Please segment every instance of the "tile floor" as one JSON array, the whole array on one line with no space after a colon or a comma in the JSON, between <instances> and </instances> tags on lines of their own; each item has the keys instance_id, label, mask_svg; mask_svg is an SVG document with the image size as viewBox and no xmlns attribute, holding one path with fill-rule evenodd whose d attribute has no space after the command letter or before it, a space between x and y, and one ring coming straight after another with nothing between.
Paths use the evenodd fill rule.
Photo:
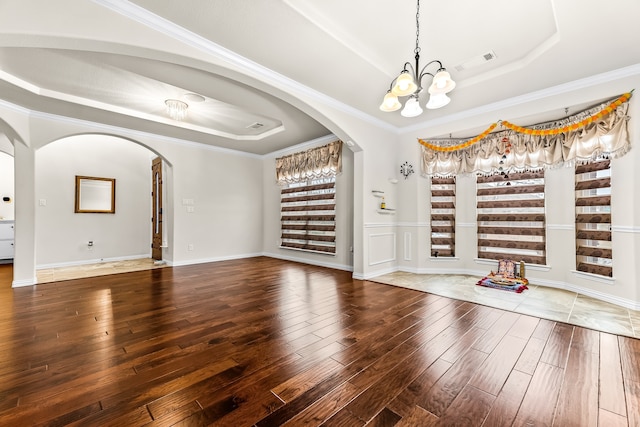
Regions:
<instances>
[{"instance_id":1,"label":"tile floor","mask_svg":"<svg viewBox=\"0 0 640 427\"><path fill-rule=\"evenodd\" d=\"M519 313L572 324L614 334L640 338L640 311L632 310L569 291L530 284L529 289L519 294L475 285L480 277L464 275L428 275L403 272L396 272L369 279L375 282L405 287L472 302ZM37 270L38 283L42 283L165 267L163 265L156 265L152 259L140 259L79 266Z\"/></svg>"},{"instance_id":2,"label":"tile floor","mask_svg":"<svg viewBox=\"0 0 640 427\"><path fill-rule=\"evenodd\" d=\"M614 334L640 338L640 311L632 310L569 291L530 284L528 289L519 294L502 290L478 286L476 284L480 277L464 275L433 275L396 272L369 279L371 281L410 288L456 299L464 300L519 313L572 324Z\"/></svg>"},{"instance_id":3,"label":"tile floor","mask_svg":"<svg viewBox=\"0 0 640 427\"><path fill-rule=\"evenodd\" d=\"M165 267L165 265L156 265L153 259L147 258L130 260L106 262L101 263L67 267L61 267L37 270L36 275L38 284L44 283L88 277L92 277L120 273L145 270Z\"/></svg>"}]
</instances>

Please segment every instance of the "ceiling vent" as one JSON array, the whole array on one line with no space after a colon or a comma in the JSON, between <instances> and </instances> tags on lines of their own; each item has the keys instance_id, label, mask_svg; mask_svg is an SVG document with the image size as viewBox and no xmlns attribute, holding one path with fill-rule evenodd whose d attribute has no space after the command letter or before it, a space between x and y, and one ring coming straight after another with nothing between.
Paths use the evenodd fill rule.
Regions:
<instances>
[{"instance_id":1,"label":"ceiling vent","mask_svg":"<svg viewBox=\"0 0 640 427\"><path fill-rule=\"evenodd\" d=\"M462 63L454 67L458 72L474 68L496 59L496 54L492 51L488 51L488 52L473 58Z\"/></svg>"},{"instance_id":2,"label":"ceiling vent","mask_svg":"<svg viewBox=\"0 0 640 427\"><path fill-rule=\"evenodd\" d=\"M246 127L248 129L259 129L264 126L264 124L257 122L254 123Z\"/></svg>"}]
</instances>

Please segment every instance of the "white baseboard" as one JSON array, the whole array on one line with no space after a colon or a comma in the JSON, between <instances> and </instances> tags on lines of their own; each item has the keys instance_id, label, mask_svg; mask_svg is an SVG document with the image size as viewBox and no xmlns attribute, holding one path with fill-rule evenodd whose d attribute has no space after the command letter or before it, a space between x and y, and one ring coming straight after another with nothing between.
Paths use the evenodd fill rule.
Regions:
<instances>
[{"instance_id":1,"label":"white baseboard","mask_svg":"<svg viewBox=\"0 0 640 427\"><path fill-rule=\"evenodd\" d=\"M15 288L20 287L31 286L37 284L35 278L31 278L33 279L14 280L12 283L12 287Z\"/></svg>"},{"instance_id":2,"label":"white baseboard","mask_svg":"<svg viewBox=\"0 0 640 427\"><path fill-rule=\"evenodd\" d=\"M346 265L328 262L313 260L305 258L299 258L294 256L290 256L267 252L263 252L261 255L268 257L290 261L313 265L346 271L353 271L353 266Z\"/></svg>"},{"instance_id":3,"label":"white baseboard","mask_svg":"<svg viewBox=\"0 0 640 427\"><path fill-rule=\"evenodd\" d=\"M225 261L240 259L252 258L264 255L260 253L253 253L251 254L240 254L228 256L221 257L205 258L192 260L172 261L166 261L168 266L176 267L181 266L194 265L198 264Z\"/></svg>"}]
</instances>

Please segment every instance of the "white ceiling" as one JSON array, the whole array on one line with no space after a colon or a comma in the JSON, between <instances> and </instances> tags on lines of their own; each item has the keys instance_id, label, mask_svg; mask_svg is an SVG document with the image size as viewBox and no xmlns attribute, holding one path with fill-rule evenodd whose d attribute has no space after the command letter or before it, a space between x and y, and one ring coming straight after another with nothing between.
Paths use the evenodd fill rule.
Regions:
<instances>
[{"instance_id":1,"label":"white ceiling","mask_svg":"<svg viewBox=\"0 0 640 427\"><path fill-rule=\"evenodd\" d=\"M246 59L256 69L309 88L311 94L324 94L386 127L399 129L472 110L493 103L640 63L640 29L629 17L640 16L640 1L630 0L522 0L456 0L444 1L422 0L420 22L421 66L433 59L441 60L457 83L449 105L439 110L427 110L418 118L406 119L397 112L386 114L377 109L389 85L407 60L413 62L415 42L415 2L411 0L146 0L56 0L55 6L35 0L0 0L0 98L30 109L118 125L256 154L265 154L323 136L331 132L304 112L244 77L240 84L230 71L220 76L203 53L201 62L171 53L162 61L138 48L138 40L149 40L153 36L171 37L172 45L157 44L158 51L173 49L183 43L185 52L194 49L194 39L205 52L229 50L235 61ZM180 123L169 119L163 106L166 98L184 99L189 92L204 96L205 102L189 102L189 117ZM108 49L90 38L100 30L126 33L128 42ZM486 53L493 52L497 58L487 63L479 60ZM257 122L263 125L257 130L249 126Z\"/></svg>"}]
</instances>

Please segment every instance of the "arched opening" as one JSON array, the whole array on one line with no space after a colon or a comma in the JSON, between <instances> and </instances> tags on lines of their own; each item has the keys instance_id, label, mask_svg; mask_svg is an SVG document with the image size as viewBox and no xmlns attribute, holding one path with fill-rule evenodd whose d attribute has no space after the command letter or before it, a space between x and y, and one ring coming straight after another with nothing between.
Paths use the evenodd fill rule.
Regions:
<instances>
[{"instance_id":1,"label":"arched opening","mask_svg":"<svg viewBox=\"0 0 640 427\"><path fill-rule=\"evenodd\" d=\"M152 216L152 184L151 163L159 155L138 142L116 136L100 134L83 134L61 138L38 149L35 155L35 253L37 282L41 283L72 278L78 276L65 276L64 267L91 265L85 272L84 276L107 274L129 267L142 268L146 263L132 264L146 260L151 267L152 228L149 221ZM98 212L76 212L74 207L80 194L76 186L76 176L109 179L114 180L114 211L110 213ZM164 208L166 221L162 224L165 237L170 235L169 231L171 220L170 209ZM161 256L171 259L171 254L167 253ZM165 173L166 179L170 179L171 173Z\"/></svg>"},{"instance_id":2,"label":"arched opening","mask_svg":"<svg viewBox=\"0 0 640 427\"><path fill-rule=\"evenodd\" d=\"M0 142L0 175L0 288L10 287L13 275L13 271L15 216L14 201L15 197L14 164L13 155L6 152L5 148L12 147L4 135L2 135L9 147L4 147L5 141Z\"/></svg>"}]
</instances>

